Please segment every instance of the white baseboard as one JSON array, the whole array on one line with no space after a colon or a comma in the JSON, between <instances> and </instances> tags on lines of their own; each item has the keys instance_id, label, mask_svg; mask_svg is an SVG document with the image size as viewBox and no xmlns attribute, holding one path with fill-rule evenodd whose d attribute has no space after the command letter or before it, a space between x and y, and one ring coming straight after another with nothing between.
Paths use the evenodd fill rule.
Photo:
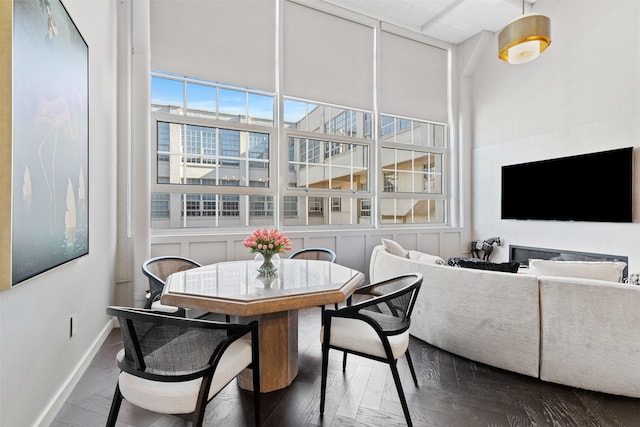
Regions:
<instances>
[{"instance_id":1,"label":"white baseboard","mask_svg":"<svg viewBox=\"0 0 640 427\"><path fill-rule=\"evenodd\" d=\"M43 427L47 427L51 425L60 410L69 397L73 390L80 380L112 329L118 326L116 319L110 319L88 350L81 359L72 373L62 385L54 397L43 411L34 426Z\"/></svg>"}]
</instances>

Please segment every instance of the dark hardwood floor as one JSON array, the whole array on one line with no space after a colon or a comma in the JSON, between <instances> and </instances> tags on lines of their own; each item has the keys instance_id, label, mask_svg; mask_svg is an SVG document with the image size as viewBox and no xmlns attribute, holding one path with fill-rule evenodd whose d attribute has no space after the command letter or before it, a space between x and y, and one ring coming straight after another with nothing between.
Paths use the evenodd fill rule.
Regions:
<instances>
[{"instance_id":1,"label":"dark hardwood floor","mask_svg":"<svg viewBox=\"0 0 640 427\"><path fill-rule=\"evenodd\" d=\"M415 389L405 359L401 358L400 365L403 384L415 426L562 426L640 426L640 400L565 387L483 365L451 354L412 338L410 349L421 387ZM299 375L287 389L262 395L262 425L268 427L297 426L406 426L388 366L350 355L346 372L341 369L341 353L331 350L325 418L319 419L321 352L319 340L320 312L318 308L300 310L299 337ZM54 427L88 427L105 425L118 372L114 357L122 347L118 330L113 330L53 423ZM252 426L253 422L251 393L240 390L234 380L208 405L205 420L206 426ZM152 413L136 408L124 401L120 412L118 427L175 427L190 425L180 418Z\"/></svg>"}]
</instances>

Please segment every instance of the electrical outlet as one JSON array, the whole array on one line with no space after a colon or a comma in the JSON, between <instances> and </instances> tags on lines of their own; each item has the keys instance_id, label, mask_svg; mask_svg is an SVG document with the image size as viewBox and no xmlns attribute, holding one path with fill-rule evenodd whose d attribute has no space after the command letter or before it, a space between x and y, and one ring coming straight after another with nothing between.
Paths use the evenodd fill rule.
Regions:
<instances>
[{"instance_id":1,"label":"electrical outlet","mask_svg":"<svg viewBox=\"0 0 640 427\"><path fill-rule=\"evenodd\" d=\"M77 313L75 313L71 315L70 320L70 327L69 331L70 335L70 338L74 336L76 336L75 335L77 331Z\"/></svg>"}]
</instances>

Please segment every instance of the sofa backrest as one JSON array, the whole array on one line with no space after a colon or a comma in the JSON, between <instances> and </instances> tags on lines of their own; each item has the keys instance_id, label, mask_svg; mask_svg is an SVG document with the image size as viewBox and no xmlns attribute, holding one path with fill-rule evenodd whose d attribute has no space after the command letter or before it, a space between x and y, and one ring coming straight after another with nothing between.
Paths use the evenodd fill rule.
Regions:
<instances>
[{"instance_id":1,"label":"sofa backrest","mask_svg":"<svg viewBox=\"0 0 640 427\"><path fill-rule=\"evenodd\" d=\"M410 332L414 336L443 349L482 363L536 377L539 373L539 299L537 278L529 275L460 268L426 262L420 262L388 253L380 246L373 249L370 267L370 280L378 281L404 273L419 272L423 274L423 283L414 311Z\"/></svg>"}]
</instances>

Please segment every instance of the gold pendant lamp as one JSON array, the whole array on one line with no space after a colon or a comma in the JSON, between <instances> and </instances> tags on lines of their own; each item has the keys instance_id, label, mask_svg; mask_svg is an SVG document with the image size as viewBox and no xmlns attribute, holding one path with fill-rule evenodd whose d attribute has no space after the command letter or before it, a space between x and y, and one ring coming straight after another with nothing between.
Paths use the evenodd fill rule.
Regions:
<instances>
[{"instance_id":1,"label":"gold pendant lamp","mask_svg":"<svg viewBox=\"0 0 640 427\"><path fill-rule=\"evenodd\" d=\"M537 14L524 14L525 5L523 0L522 5L522 9L523 15L510 22L499 34L499 58L504 61L510 64L522 64L533 60L539 56L551 43L550 30L550 19L545 16Z\"/></svg>"}]
</instances>

